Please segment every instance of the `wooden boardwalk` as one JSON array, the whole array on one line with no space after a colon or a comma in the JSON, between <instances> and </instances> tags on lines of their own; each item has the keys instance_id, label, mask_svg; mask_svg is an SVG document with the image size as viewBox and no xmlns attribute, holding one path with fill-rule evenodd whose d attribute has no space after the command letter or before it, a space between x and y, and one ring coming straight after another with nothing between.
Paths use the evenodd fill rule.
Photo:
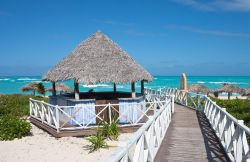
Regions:
<instances>
[{"instance_id":1,"label":"wooden boardwalk","mask_svg":"<svg viewBox=\"0 0 250 162\"><path fill-rule=\"evenodd\" d=\"M225 154L223 149L219 142L219 141L206 118L203 113L175 104L175 113L172 119L172 121L163 140L155 159L156 162L202 162L209 161L224 162L229 161Z\"/></svg>"}]
</instances>

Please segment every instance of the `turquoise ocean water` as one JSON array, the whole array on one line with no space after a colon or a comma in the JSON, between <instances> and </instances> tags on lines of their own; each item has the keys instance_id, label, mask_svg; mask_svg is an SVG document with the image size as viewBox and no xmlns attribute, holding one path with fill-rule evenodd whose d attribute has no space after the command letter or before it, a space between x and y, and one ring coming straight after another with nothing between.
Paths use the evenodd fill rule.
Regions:
<instances>
[{"instance_id":1,"label":"turquoise ocean water","mask_svg":"<svg viewBox=\"0 0 250 162\"><path fill-rule=\"evenodd\" d=\"M188 76L187 80L188 84L192 84L201 83L212 89L214 89L218 88L224 83L228 83L236 85L241 87L244 88L250 87L250 76ZM0 76L0 94L1 94L25 93L19 89L23 86L31 82L41 82L41 76L13 76L9 77L5 76ZM149 83L145 83L145 86L148 87L156 89L163 87L168 87L179 88L180 82L180 76L155 76L153 81ZM94 91L112 91L113 85L110 83L99 83L101 84L93 85L80 85L80 91L85 92L91 89L94 89ZM128 91L132 90L130 84L120 84L122 85L117 85L118 92L119 91ZM64 83L72 87L73 89L73 82L71 81L65 81ZM140 82L136 83L136 89L139 93L140 90ZM43 82L45 86L49 87L52 84L49 82ZM31 94L31 92L27 92L24 94ZM46 95L50 95L48 92Z\"/></svg>"}]
</instances>

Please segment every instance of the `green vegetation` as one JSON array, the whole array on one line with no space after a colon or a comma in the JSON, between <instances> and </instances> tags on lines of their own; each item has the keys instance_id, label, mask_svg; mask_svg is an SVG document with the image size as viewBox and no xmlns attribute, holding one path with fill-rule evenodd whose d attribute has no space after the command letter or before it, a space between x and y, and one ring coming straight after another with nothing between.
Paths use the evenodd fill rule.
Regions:
<instances>
[{"instance_id":1,"label":"green vegetation","mask_svg":"<svg viewBox=\"0 0 250 162\"><path fill-rule=\"evenodd\" d=\"M29 134L31 129L31 124L26 121L15 116L11 115L6 115L8 116L4 116L0 117L0 140L12 140L16 138L21 138L21 137Z\"/></svg>"},{"instance_id":2,"label":"green vegetation","mask_svg":"<svg viewBox=\"0 0 250 162\"><path fill-rule=\"evenodd\" d=\"M29 115L29 98L35 98L33 99L43 100L47 101L47 98L37 97L30 95L12 94L14 95L1 95L0 98L0 140L12 140L15 138L21 138L21 137L29 134L31 129L31 125L25 119L24 121L24 117Z\"/></svg>"},{"instance_id":3,"label":"green vegetation","mask_svg":"<svg viewBox=\"0 0 250 162\"><path fill-rule=\"evenodd\" d=\"M103 122L102 126L103 124L102 131L102 135L106 138L108 138L112 140L118 140L119 134L119 130L120 132L117 122L114 121L116 120L111 120L113 121L109 124L110 123Z\"/></svg>"},{"instance_id":4,"label":"green vegetation","mask_svg":"<svg viewBox=\"0 0 250 162\"><path fill-rule=\"evenodd\" d=\"M99 125L97 129L97 135L95 136L88 137L87 140L92 144L89 147L89 153L93 152L100 149L101 148L108 148L108 146L106 142L105 141L107 138L113 140L118 140L119 134L120 129L119 128L117 122L114 120L112 120L111 123L108 123L104 121L102 121Z\"/></svg>"},{"instance_id":5,"label":"green vegetation","mask_svg":"<svg viewBox=\"0 0 250 162\"><path fill-rule=\"evenodd\" d=\"M239 120L244 120L244 124L250 127L250 100L234 99L236 100L221 100L213 98L212 100L216 102L220 107L225 108L226 108L227 112L228 112L233 115L233 116Z\"/></svg>"},{"instance_id":6,"label":"green vegetation","mask_svg":"<svg viewBox=\"0 0 250 162\"><path fill-rule=\"evenodd\" d=\"M189 96L187 99L187 105L190 107L195 108L195 103L197 107L198 106L198 102L200 97L196 96L194 97L192 97L192 100ZM198 108L199 110L203 107L205 106L205 101L202 99L200 99L200 107Z\"/></svg>"},{"instance_id":7,"label":"green vegetation","mask_svg":"<svg viewBox=\"0 0 250 162\"><path fill-rule=\"evenodd\" d=\"M10 95L1 95L0 98L0 117L6 115L11 115L19 117L23 117L24 116L29 115L29 98L31 98L39 100L43 100L46 102L48 102L48 99L46 98L40 97L38 96L36 97L32 95L25 95L17 94L14 94Z\"/></svg>"},{"instance_id":8,"label":"green vegetation","mask_svg":"<svg viewBox=\"0 0 250 162\"><path fill-rule=\"evenodd\" d=\"M46 93L45 88L45 87L41 82L37 84L37 92L42 95L45 96L45 91Z\"/></svg>"},{"instance_id":9,"label":"green vegetation","mask_svg":"<svg viewBox=\"0 0 250 162\"><path fill-rule=\"evenodd\" d=\"M87 139L91 144L89 149L90 149L89 153L93 152L100 149L101 148L107 148L108 146L106 142L105 143L105 139L99 131L96 136L92 136L87 138Z\"/></svg>"}]
</instances>

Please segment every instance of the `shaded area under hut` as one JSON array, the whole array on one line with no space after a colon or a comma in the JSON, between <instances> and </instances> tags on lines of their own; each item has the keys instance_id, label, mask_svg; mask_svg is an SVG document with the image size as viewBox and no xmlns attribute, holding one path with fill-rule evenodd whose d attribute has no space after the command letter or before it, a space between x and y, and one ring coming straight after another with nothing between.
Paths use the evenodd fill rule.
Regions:
<instances>
[{"instance_id":1,"label":"shaded area under hut","mask_svg":"<svg viewBox=\"0 0 250 162\"><path fill-rule=\"evenodd\" d=\"M79 44L70 55L67 56L50 70L43 77L43 81L48 81L52 82L52 96L49 97L50 104L62 106L73 106L75 107L64 109L67 113L74 116L73 120L68 122L73 124L76 121L82 124L90 123L93 124L98 124L99 119L92 120L97 114L107 120L111 113L118 116L120 111L133 121L136 121L139 111L130 104L133 103L140 103L145 100L144 93L144 82L152 81L152 76L140 65L135 62L130 56L108 37L104 34L100 32L96 32L96 33ZM99 83L113 83L114 87L112 92L79 92L79 84L92 85L98 84ZM56 95L57 82L66 80L74 80L74 92L64 94ZM123 84L126 83L131 83L131 92L118 92L116 89L116 84ZM102 111L104 107L98 106L104 104L118 104L115 111L108 112L108 110ZM141 82L141 93L136 93L135 88L135 82L139 81ZM76 108L75 106L82 106L81 110L77 111L77 114L72 114ZM121 117L119 121L125 123L129 122L125 117Z\"/></svg>"}]
</instances>

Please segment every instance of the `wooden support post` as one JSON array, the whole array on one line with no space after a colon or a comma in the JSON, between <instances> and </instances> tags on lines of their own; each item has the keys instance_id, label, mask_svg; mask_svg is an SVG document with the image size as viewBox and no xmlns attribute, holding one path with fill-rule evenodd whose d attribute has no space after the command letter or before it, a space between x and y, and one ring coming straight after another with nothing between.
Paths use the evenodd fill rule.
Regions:
<instances>
[{"instance_id":1,"label":"wooden support post","mask_svg":"<svg viewBox=\"0 0 250 162\"><path fill-rule=\"evenodd\" d=\"M113 87L113 91L116 92L116 83L114 83Z\"/></svg>"},{"instance_id":2,"label":"wooden support post","mask_svg":"<svg viewBox=\"0 0 250 162\"><path fill-rule=\"evenodd\" d=\"M141 83L141 94L144 95L144 80L142 80Z\"/></svg>"},{"instance_id":3,"label":"wooden support post","mask_svg":"<svg viewBox=\"0 0 250 162\"><path fill-rule=\"evenodd\" d=\"M52 82L52 96L56 96L56 86L55 82Z\"/></svg>"},{"instance_id":4,"label":"wooden support post","mask_svg":"<svg viewBox=\"0 0 250 162\"><path fill-rule=\"evenodd\" d=\"M230 100L230 96L233 94L230 92L228 92L228 100Z\"/></svg>"},{"instance_id":5,"label":"wooden support post","mask_svg":"<svg viewBox=\"0 0 250 162\"><path fill-rule=\"evenodd\" d=\"M75 99L78 100L80 99L79 94L79 85L75 80L74 85L74 87Z\"/></svg>"},{"instance_id":6,"label":"wooden support post","mask_svg":"<svg viewBox=\"0 0 250 162\"><path fill-rule=\"evenodd\" d=\"M132 94L132 98L135 98L136 97L135 88L135 82L132 82L131 85Z\"/></svg>"}]
</instances>

